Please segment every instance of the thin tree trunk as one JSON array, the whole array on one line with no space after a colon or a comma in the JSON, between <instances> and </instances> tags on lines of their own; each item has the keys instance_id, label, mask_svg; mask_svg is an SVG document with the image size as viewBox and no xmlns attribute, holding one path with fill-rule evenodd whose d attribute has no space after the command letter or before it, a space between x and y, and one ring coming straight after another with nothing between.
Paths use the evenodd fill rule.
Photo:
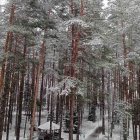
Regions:
<instances>
[{"instance_id":1,"label":"thin tree trunk","mask_svg":"<svg viewBox=\"0 0 140 140\"><path fill-rule=\"evenodd\" d=\"M80 104L81 100L80 102L80 97L77 96L77 108L78 118L78 122L77 131L76 140L79 140L80 131L81 119L81 111L82 105Z\"/></svg>"},{"instance_id":2,"label":"thin tree trunk","mask_svg":"<svg viewBox=\"0 0 140 140\"><path fill-rule=\"evenodd\" d=\"M40 101L39 112L39 116L38 127L41 123L41 116L42 106L43 102L42 104L43 100L43 95L44 81L44 73L43 71L42 76L41 86L40 93ZM44 70L45 60L43 63L43 69L41 70Z\"/></svg>"},{"instance_id":3,"label":"thin tree trunk","mask_svg":"<svg viewBox=\"0 0 140 140\"><path fill-rule=\"evenodd\" d=\"M104 83L104 69L102 67L102 134L105 135L105 102L104 104L105 100L105 98L104 95L105 97L104 92L104 88L105 90Z\"/></svg>"},{"instance_id":4,"label":"thin tree trunk","mask_svg":"<svg viewBox=\"0 0 140 140\"><path fill-rule=\"evenodd\" d=\"M61 134L62 130L63 116L63 106L64 102L63 104L65 96L61 95L63 96L60 96L60 124L59 135L59 139L61 140Z\"/></svg>"},{"instance_id":5,"label":"thin tree trunk","mask_svg":"<svg viewBox=\"0 0 140 140\"><path fill-rule=\"evenodd\" d=\"M69 140L73 140L73 119L74 105L74 92L72 91L70 98L70 123L69 127L70 125L69 130Z\"/></svg>"},{"instance_id":6,"label":"thin tree trunk","mask_svg":"<svg viewBox=\"0 0 140 140\"><path fill-rule=\"evenodd\" d=\"M59 121L59 117L60 107L60 95L58 93L57 98L56 111L56 125Z\"/></svg>"}]
</instances>

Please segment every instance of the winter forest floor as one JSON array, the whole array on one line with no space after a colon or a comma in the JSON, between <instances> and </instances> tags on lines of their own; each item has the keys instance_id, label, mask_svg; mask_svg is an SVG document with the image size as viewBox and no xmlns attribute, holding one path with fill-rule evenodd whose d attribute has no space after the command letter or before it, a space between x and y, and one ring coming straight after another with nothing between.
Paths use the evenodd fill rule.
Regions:
<instances>
[{"instance_id":1,"label":"winter forest floor","mask_svg":"<svg viewBox=\"0 0 140 140\"><path fill-rule=\"evenodd\" d=\"M111 139L109 136L110 134L108 122L108 116L106 113L105 118L105 129L106 127L105 135L102 135L101 131L97 129L100 129L102 125L102 122L99 111L98 109L96 113L97 115L97 121L94 123L90 121L88 121L88 109L85 109L85 111L82 123L81 129L80 140L123 140L122 135L122 130L121 126L115 126L115 129L113 131L113 135ZM21 135L20 140L28 140L29 134L29 125L30 127L29 121L27 124L25 134L25 138L24 135L24 131L26 118L24 114L22 118L21 129ZM10 129L10 134L9 136L10 140L14 140L16 139L14 135L15 134L14 129L15 118L15 114L14 112L13 117L14 122ZM42 114L42 120L41 122L42 124L46 122L47 118L46 120L47 112L46 114L45 111ZM68 133L66 133L62 132L62 138L64 138L64 140L68 140ZM130 135L129 140L133 140L132 135L132 129L131 126L129 131ZM38 140L38 137L37 132L38 131L34 132L34 140ZM4 131L3 136L3 140L7 139L6 138L6 134ZM75 140L76 140L76 134L73 135L74 139ZM38 118L37 114L36 116L36 120Z\"/></svg>"}]
</instances>

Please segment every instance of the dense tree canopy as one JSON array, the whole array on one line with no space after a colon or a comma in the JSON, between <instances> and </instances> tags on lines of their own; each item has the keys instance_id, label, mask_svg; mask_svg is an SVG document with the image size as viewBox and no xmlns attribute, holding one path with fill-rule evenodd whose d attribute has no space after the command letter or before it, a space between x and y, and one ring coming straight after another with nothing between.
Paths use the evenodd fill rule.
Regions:
<instances>
[{"instance_id":1,"label":"dense tree canopy","mask_svg":"<svg viewBox=\"0 0 140 140\"><path fill-rule=\"evenodd\" d=\"M14 127L16 140L20 140L23 127L23 118L25 118L24 127L24 136L32 140L34 136L34 130L36 125L40 125L43 119L42 117L44 112L47 111L46 120L50 120L50 135L53 136L53 122L60 124L59 139L62 137L62 131L69 133L68 140L75 140L74 136L76 135L76 140L82 140L80 136L82 133L82 123L85 113L88 114L86 119L94 123L98 121L100 115L101 125L95 132L97 133L101 131L105 138L112 139L116 136L116 126L119 126L121 132L119 135L125 140L136 140L140 139L139 103L140 93L140 28L140 4L139 0L109 0L105 8L103 0L21 0L7 0L6 4L0 5L0 140L4 139L9 140ZM26 129L31 130L28 134ZM36 115L38 111L38 116Z\"/></svg>"}]
</instances>

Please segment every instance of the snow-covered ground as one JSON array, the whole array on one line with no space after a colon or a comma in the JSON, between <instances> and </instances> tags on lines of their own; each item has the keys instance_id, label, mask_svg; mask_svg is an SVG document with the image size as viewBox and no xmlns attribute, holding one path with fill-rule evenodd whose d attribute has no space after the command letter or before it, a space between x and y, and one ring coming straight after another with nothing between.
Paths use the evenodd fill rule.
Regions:
<instances>
[{"instance_id":1,"label":"snow-covered ground","mask_svg":"<svg viewBox=\"0 0 140 140\"><path fill-rule=\"evenodd\" d=\"M88 111L86 109L85 112L82 123L81 128L80 140L124 140L121 138L122 134L122 128L119 126L115 126L115 129L113 131L113 137L111 138L107 137L110 135L108 130L108 117L106 114L105 118L105 122L106 130L105 135L102 135L100 131L97 135L94 135L96 129L102 126L102 120L100 119L100 115L98 109L97 112L97 121L94 123L90 121L87 120ZM20 140L28 140L29 136L29 130L30 124L28 121L27 124L25 139L24 136L25 119L25 115L23 115L22 119L21 130L21 136ZM14 115L13 119L14 117L13 125L11 126L9 140L15 140L15 134L14 130L15 124L15 112ZM47 118L47 113L44 111L42 114L42 120L41 122L42 124L46 122ZM64 140L69 140L68 133L66 133L62 132L62 138L64 138ZM132 135L132 130L130 127L130 135L129 140L133 140ZM36 131L34 134L34 140L38 140L37 133ZM7 139L6 138L6 133L3 133L3 140ZM74 136L74 140L76 140L76 136L74 133L73 138ZM36 113L36 118L37 120L38 116ZM22 113L24 114L24 112Z\"/></svg>"}]
</instances>

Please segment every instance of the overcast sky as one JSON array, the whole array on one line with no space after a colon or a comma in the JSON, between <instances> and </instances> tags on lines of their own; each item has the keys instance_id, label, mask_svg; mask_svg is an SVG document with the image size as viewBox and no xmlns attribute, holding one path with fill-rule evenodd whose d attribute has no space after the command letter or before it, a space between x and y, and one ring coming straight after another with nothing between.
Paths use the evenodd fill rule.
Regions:
<instances>
[{"instance_id":1,"label":"overcast sky","mask_svg":"<svg viewBox=\"0 0 140 140\"><path fill-rule=\"evenodd\" d=\"M7 0L0 0L0 5L1 5L5 4Z\"/></svg>"},{"instance_id":2,"label":"overcast sky","mask_svg":"<svg viewBox=\"0 0 140 140\"><path fill-rule=\"evenodd\" d=\"M106 8L107 6L108 0L103 0L103 2L105 5Z\"/></svg>"}]
</instances>

